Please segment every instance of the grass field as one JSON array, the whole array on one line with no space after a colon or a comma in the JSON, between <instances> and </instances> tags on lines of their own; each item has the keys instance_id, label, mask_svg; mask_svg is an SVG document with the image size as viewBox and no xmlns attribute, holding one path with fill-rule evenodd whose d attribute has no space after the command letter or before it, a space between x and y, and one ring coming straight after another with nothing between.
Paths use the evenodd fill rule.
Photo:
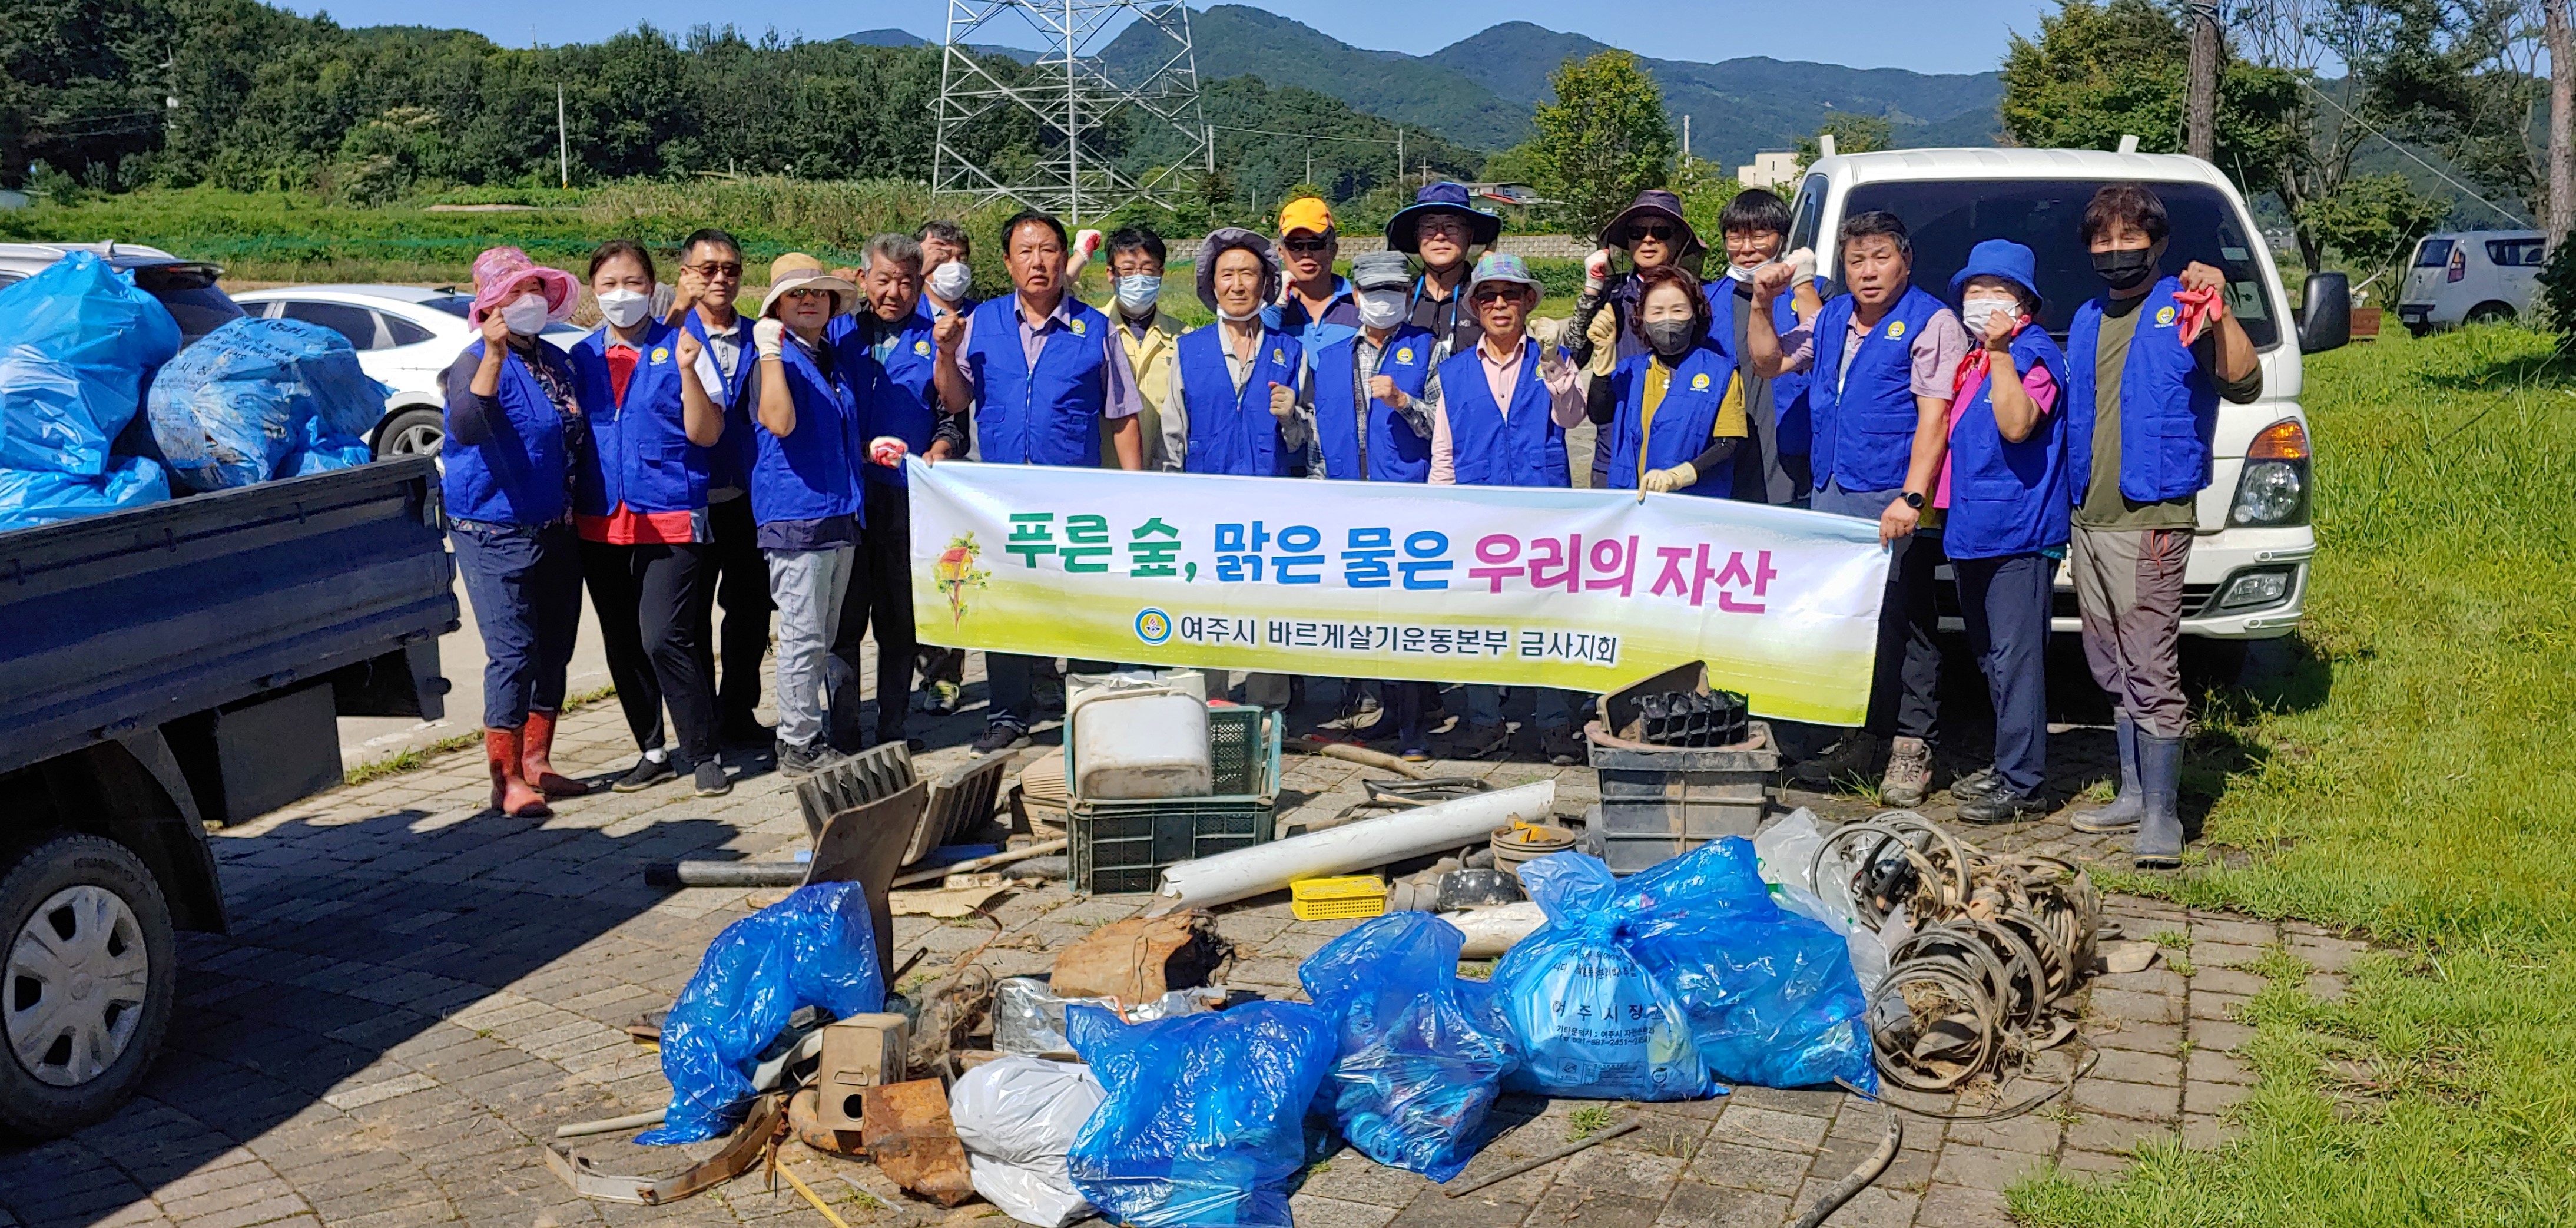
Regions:
<instances>
[{"instance_id":1,"label":"grass field","mask_svg":"<svg viewBox=\"0 0 2576 1228\"><path fill-rule=\"evenodd\" d=\"M2125 1180L2100 1187L2061 1174L2013 1190L2013 1211L2031 1225L2576 1225L2576 689L2576 368L2538 334L2499 325L2409 343L2404 335L2309 360L2305 401L2316 437L2319 549L2307 622L2287 668L2208 699L2194 756L2237 763L2207 820L2211 841L2243 852L2177 877L2115 884L2191 904L2345 926L2401 951L2356 967L2345 999L2320 1005L2299 989L2299 968L2284 952L2261 971L2277 979L2246 1008L2261 1087L2240 1109L2245 1137L2214 1153L2151 1145Z\"/></svg>"}]
</instances>

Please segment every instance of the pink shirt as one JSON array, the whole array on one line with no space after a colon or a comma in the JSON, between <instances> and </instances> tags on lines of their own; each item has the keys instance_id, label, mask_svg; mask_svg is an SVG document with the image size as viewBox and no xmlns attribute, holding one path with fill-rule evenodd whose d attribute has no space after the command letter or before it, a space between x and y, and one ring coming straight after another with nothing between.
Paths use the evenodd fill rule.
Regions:
<instances>
[{"instance_id":1,"label":"pink shirt","mask_svg":"<svg viewBox=\"0 0 2576 1228\"><path fill-rule=\"evenodd\" d=\"M1952 397L1952 382L1960 360L1974 345L1953 311L1945 307L1934 312L1909 343L1911 394L1946 401ZM1780 343L1784 356L1784 372L1806 371L1813 365L1815 350L1812 321L1804 322L1781 337ZM1845 371L1833 373L1837 382L1842 378L1860 343L1876 325L1863 325L1855 311L1841 353Z\"/></svg>"},{"instance_id":2,"label":"pink shirt","mask_svg":"<svg viewBox=\"0 0 2576 1228\"><path fill-rule=\"evenodd\" d=\"M1526 345L1517 348L1509 358L1498 360L1485 345L1479 344L1477 350L1493 401L1507 415L1519 380L1529 364L1537 361L1533 348ZM1572 428L1585 418L1585 400L1576 383L1576 371L1571 363L1565 363L1555 377L1542 377L1550 400L1550 417L1559 428ZM1433 420L1432 451L1428 484L1455 485L1455 463L1448 414L1453 396L1441 395Z\"/></svg>"},{"instance_id":3,"label":"pink shirt","mask_svg":"<svg viewBox=\"0 0 2576 1228\"><path fill-rule=\"evenodd\" d=\"M2035 403L2039 414L2044 417L2053 411L2059 388L2045 366L2035 364L2022 378L2023 386ZM1956 397L1951 400L1946 429L1954 435L1967 404L1973 399L1991 373L1986 374L1959 388ZM1945 453L1932 502L1932 506L1946 508L1950 505L1951 459Z\"/></svg>"}]
</instances>

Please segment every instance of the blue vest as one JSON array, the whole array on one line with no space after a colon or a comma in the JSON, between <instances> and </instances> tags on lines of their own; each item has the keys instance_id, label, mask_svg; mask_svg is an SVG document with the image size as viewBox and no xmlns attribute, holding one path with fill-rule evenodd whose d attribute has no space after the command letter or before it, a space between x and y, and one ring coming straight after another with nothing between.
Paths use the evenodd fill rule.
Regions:
<instances>
[{"instance_id":1,"label":"blue vest","mask_svg":"<svg viewBox=\"0 0 2576 1228\"><path fill-rule=\"evenodd\" d=\"M856 370L875 364L880 375L861 409L861 443L884 435L902 438L913 455L928 451L938 418L938 396L934 383L936 345L932 337L932 318L919 308L896 328L893 343L880 364L873 343L883 340L882 321L866 326L835 327L835 351ZM901 488L905 485L905 468L862 463L865 479Z\"/></svg>"},{"instance_id":2,"label":"blue vest","mask_svg":"<svg viewBox=\"0 0 2576 1228\"><path fill-rule=\"evenodd\" d=\"M1430 443L1386 404L1368 395L1357 377L1357 335L1331 344L1314 357L1315 429L1329 479L1423 483L1429 473ZM1429 330L1408 324L1391 331L1377 369L1409 398L1420 399L1432 372L1431 353L1438 339ZM1363 414L1366 422L1364 439L1361 427Z\"/></svg>"},{"instance_id":3,"label":"blue vest","mask_svg":"<svg viewBox=\"0 0 2576 1228\"><path fill-rule=\"evenodd\" d=\"M1943 303L1912 285L1862 342L1846 376L1836 379L1856 301L1847 294L1826 302L1814 325L1815 342L1808 394L1813 419L1812 464L1815 485L1820 489L1831 479L1847 491L1878 491L1900 488L1907 478L1919 413L1911 388L1911 343Z\"/></svg>"},{"instance_id":4,"label":"blue vest","mask_svg":"<svg viewBox=\"0 0 2576 1228\"><path fill-rule=\"evenodd\" d=\"M1263 307L1260 314L1264 328L1292 334L1308 356L1318 355L1321 350L1358 332L1355 292L1347 279L1336 275L1333 279L1334 296L1320 316L1309 316L1303 299L1292 294L1284 307L1276 303Z\"/></svg>"},{"instance_id":5,"label":"blue vest","mask_svg":"<svg viewBox=\"0 0 2576 1228\"><path fill-rule=\"evenodd\" d=\"M1685 355L1672 374L1665 394L1652 417L1651 435L1640 430L1650 354L1635 356L1620 364L1611 377L1618 402L1606 479L1607 489L1635 489L1639 484L1641 451L1645 469L1665 469L1693 460L1709 446L1716 420L1734 376L1735 363L1711 337ZM1674 492L1724 499L1731 494L1732 464L1701 474L1694 484Z\"/></svg>"},{"instance_id":6,"label":"blue vest","mask_svg":"<svg viewBox=\"0 0 2576 1228\"><path fill-rule=\"evenodd\" d=\"M1808 456L1812 446L1809 398L1810 375L1808 371L1783 372L1770 380L1771 411L1774 415L1776 449L1780 456ZM1711 308L1710 338L1740 362L1743 356L1730 353L1734 342L1734 315L1738 300L1731 281L1722 277L1709 283L1705 291ZM1790 293L1784 292L1773 299L1773 319L1776 332L1784 337L1797 327L1797 317ZM1762 408L1747 405L1748 415Z\"/></svg>"},{"instance_id":7,"label":"blue vest","mask_svg":"<svg viewBox=\"0 0 2576 1228\"><path fill-rule=\"evenodd\" d=\"M1945 551L1953 558L1985 558L2034 553L2067 543L2072 502L2067 495L2066 451L2068 376L2066 359L2044 328L2035 324L2022 328L2010 345L2016 380L2039 365L2055 379L2061 399L2057 411L2042 415L2028 438L2016 443L2002 438L1993 415L1992 387L2006 373L1992 369L1954 415L1949 438L1949 505L1942 531Z\"/></svg>"},{"instance_id":8,"label":"blue vest","mask_svg":"<svg viewBox=\"0 0 2576 1228\"><path fill-rule=\"evenodd\" d=\"M757 524L860 515L861 501L856 469L864 442L857 437L857 408L868 387L873 363L837 354L834 372L827 378L791 337L784 345L781 362L795 406L795 431L783 438L756 424L752 433L758 442L748 490ZM757 405L749 407L757 424Z\"/></svg>"},{"instance_id":9,"label":"blue vest","mask_svg":"<svg viewBox=\"0 0 2576 1228\"><path fill-rule=\"evenodd\" d=\"M1275 383L1295 388L1304 361L1300 344L1282 332L1264 328L1249 377L1238 391L1231 380L1221 323L1204 326L1181 336L1174 353L1183 392L1187 431L1184 472L1246 476L1287 476L1296 457L1281 437L1280 420L1270 413L1270 386Z\"/></svg>"},{"instance_id":10,"label":"blue vest","mask_svg":"<svg viewBox=\"0 0 2576 1228\"><path fill-rule=\"evenodd\" d=\"M742 393L758 360L753 319L738 313L730 331L739 349L736 368L723 389L707 388L708 395L721 397L726 410L726 425L722 437L709 451L709 485L718 488L747 489L748 474L757 452L751 425L754 417L743 403ZM684 316L682 326L704 346L711 345L708 330L694 309Z\"/></svg>"},{"instance_id":11,"label":"blue vest","mask_svg":"<svg viewBox=\"0 0 2576 1228\"><path fill-rule=\"evenodd\" d=\"M2156 283L2137 310L2140 318L2123 366L2120 402L2120 493L2132 502L2156 502L2192 496L2212 481L2212 443L2219 402L2218 391L2180 340L2181 307L2173 300L2180 282L2167 276ZM2073 468L2071 499L2079 506L2087 496L2097 399L2096 366L2103 302L2097 299L2079 307L2073 319L2066 349L2069 372L2068 450Z\"/></svg>"},{"instance_id":12,"label":"blue vest","mask_svg":"<svg viewBox=\"0 0 2576 1228\"><path fill-rule=\"evenodd\" d=\"M567 511L566 458L561 420L556 409L518 353L508 352L496 387L501 416L491 423L491 438L476 446L461 445L452 424L444 425L442 494L449 519L524 526L542 525L562 518ZM486 343L479 335L463 351L479 362Z\"/></svg>"},{"instance_id":13,"label":"blue vest","mask_svg":"<svg viewBox=\"0 0 2576 1228\"><path fill-rule=\"evenodd\" d=\"M1102 313L1069 297L1065 300L1068 322L1048 329L1033 371L1023 352L1017 296L1007 295L977 306L972 316L972 336L966 356L978 395L975 423L980 460L996 463L1099 467L1100 423L1106 407L1105 370L1112 325Z\"/></svg>"},{"instance_id":14,"label":"blue vest","mask_svg":"<svg viewBox=\"0 0 2576 1228\"><path fill-rule=\"evenodd\" d=\"M589 412L593 448L577 464L576 510L583 515L606 516L622 502L635 513L693 511L706 508L710 471L709 451L690 442L686 436L676 343L679 330L656 320L647 326L622 406L615 397L606 356L609 336L605 326L584 337L571 352L578 398Z\"/></svg>"},{"instance_id":15,"label":"blue vest","mask_svg":"<svg viewBox=\"0 0 2576 1228\"><path fill-rule=\"evenodd\" d=\"M1549 393L1537 373L1539 345L1525 339L1508 416L1497 406L1490 392L1479 347L1450 357L1439 368L1451 440L1455 484L1526 487L1571 487L1563 429L1552 419Z\"/></svg>"}]
</instances>

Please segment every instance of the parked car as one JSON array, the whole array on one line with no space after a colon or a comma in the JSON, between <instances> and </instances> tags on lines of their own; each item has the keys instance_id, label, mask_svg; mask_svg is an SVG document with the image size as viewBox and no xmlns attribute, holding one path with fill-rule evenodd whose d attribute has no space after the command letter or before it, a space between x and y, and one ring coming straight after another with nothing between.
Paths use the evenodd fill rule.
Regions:
<instances>
[{"instance_id":1,"label":"parked car","mask_svg":"<svg viewBox=\"0 0 2576 1228\"><path fill-rule=\"evenodd\" d=\"M291 287L247 292L235 298L243 310L256 317L297 320L329 327L350 340L367 375L393 388L384 416L370 440L375 456L436 455L443 438L443 394L439 378L477 331L465 321L473 296L455 287L344 284ZM568 351L585 331L564 323L543 330L544 339Z\"/></svg>"},{"instance_id":2,"label":"parked car","mask_svg":"<svg viewBox=\"0 0 2576 1228\"><path fill-rule=\"evenodd\" d=\"M2462 324L2512 320L2530 312L2539 272L2544 263L2545 235L2529 230L2443 232L2419 240L2406 272L2398 305L2400 320L2418 337L2438 328Z\"/></svg>"},{"instance_id":3,"label":"parked car","mask_svg":"<svg viewBox=\"0 0 2576 1228\"><path fill-rule=\"evenodd\" d=\"M137 286L152 294L172 315L180 327L183 347L245 313L217 284L224 269L208 262L186 260L156 247L113 242L76 244L0 243L0 287L25 279L72 252L82 250L97 253L110 267L133 274Z\"/></svg>"}]
</instances>

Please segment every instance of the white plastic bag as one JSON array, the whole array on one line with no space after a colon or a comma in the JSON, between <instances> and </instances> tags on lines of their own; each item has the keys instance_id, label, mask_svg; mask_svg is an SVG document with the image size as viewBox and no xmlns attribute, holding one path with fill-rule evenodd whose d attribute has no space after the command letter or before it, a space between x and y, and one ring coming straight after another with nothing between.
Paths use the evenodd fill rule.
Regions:
<instances>
[{"instance_id":1,"label":"white plastic bag","mask_svg":"<svg viewBox=\"0 0 2576 1228\"><path fill-rule=\"evenodd\" d=\"M1864 996L1874 996L1888 969L1890 942L1879 932L1873 931L1857 919L1835 908L1811 891L1797 885L1776 883L1771 886L1771 896L1782 908L1820 922L1834 929L1844 937L1855 975ZM1910 933L1901 907L1889 919L1890 931Z\"/></svg>"},{"instance_id":2,"label":"white plastic bag","mask_svg":"<svg viewBox=\"0 0 2576 1228\"><path fill-rule=\"evenodd\" d=\"M968 1152L970 1178L977 1193L1015 1219L1038 1228L1060 1228L1093 1214L1095 1208L1073 1187L1066 1154L1083 1125L1104 1098L1104 1089L1086 1066L1011 1055L968 1070L952 1087L949 1106L955 1130Z\"/></svg>"},{"instance_id":3,"label":"white plastic bag","mask_svg":"<svg viewBox=\"0 0 2576 1228\"><path fill-rule=\"evenodd\" d=\"M1758 873L1764 881L1778 886L1793 887L1812 893L1815 886L1812 875L1814 857L1825 839L1810 809L1801 807L1756 835L1754 841Z\"/></svg>"},{"instance_id":4,"label":"white plastic bag","mask_svg":"<svg viewBox=\"0 0 2576 1228\"><path fill-rule=\"evenodd\" d=\"M1032 977L1014 977L998 981L992 1022L996 1049L1004 1053L1034 1057L1071 1056L1074 1052L1065 1034L1065 1007L1075 1001L1104 1006L1131 1023L1212 1010L1224 1002L1228 991L1221 986L1169 991L1153 1000L1126 1008L1114 997L1060 997L1053 994L1047 981Z\"/></svg>"}]
</instances>

